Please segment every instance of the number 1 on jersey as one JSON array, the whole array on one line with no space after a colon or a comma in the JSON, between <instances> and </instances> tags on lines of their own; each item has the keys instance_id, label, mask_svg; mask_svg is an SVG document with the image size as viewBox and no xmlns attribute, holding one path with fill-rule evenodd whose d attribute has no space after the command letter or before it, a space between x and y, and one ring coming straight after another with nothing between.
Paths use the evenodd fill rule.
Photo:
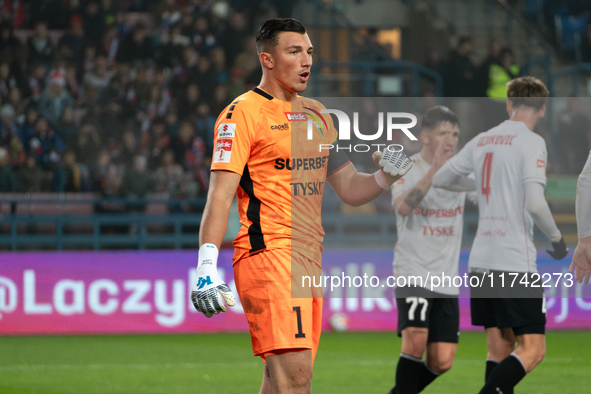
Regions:
<instances>
[{"instance_id":1,"label":"number 1 on jersey","mask_svg":"<svg viewBox=\"0 0 591 394\"><path fill-rule=\"evenodd\" d=\"M305 333L302 332L301 312L301 308L299 306L295 306L291 309L296 312L297 318L297 325L298 331L295 335L295 338L305 338Z\"/></svg>"},{"instance_id":2,"label":"number 1 on jersey","mask_svg":"<svg viewBox=\"0 0 591 394\"><path fill-rule=\"evenodd\" d=\"M482 195L486 196L486 203L488 204L491 191L490 185L491 169L492 165L493 153L489 152L485 154L485 156L482 171L482 184L481 191Z\"/></svg>"}]
</instances>

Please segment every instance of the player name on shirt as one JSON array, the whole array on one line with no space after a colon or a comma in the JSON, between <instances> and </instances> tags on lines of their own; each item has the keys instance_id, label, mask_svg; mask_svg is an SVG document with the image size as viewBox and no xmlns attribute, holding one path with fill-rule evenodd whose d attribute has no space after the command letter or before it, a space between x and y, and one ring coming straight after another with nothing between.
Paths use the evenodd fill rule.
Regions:
<instances>
[{"instance_id":1,"label":"player name on shirt","mask_svg":"<svg viewBox=\"0 0 591 394\"><path fill-rule=\"evenodd\" d=\"M497 145L513 145L513 141L518 135L493 135L491 136L484 136L480 137L477 143L477 146L485 146L490 144Z\"/></svg>"}]
</instances>

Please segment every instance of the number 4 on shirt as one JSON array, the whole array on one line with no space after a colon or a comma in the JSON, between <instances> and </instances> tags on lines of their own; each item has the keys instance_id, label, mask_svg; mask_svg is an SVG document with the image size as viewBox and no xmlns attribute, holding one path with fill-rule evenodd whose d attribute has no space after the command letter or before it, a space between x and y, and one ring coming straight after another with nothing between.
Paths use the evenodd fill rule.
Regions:
<instances>
[{"instance_id":1,"label":"number 4 on shirt","mask_svg":"<svg viewBox=\"0 0 591 394\"><path fill-rule=\"evenodd\" d=\"M484 162L482 169L482 180L481 191L482 195L486 196L486 203L488 204L491 191L490 183L493 155L492 151L485 154Z\"/></svg>"}]
</instances>

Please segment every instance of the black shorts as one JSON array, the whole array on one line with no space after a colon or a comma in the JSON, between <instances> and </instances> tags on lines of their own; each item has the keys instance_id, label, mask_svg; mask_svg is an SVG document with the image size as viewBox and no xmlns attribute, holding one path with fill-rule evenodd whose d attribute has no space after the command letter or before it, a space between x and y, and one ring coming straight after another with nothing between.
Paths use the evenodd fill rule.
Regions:
<instances>
[{"instance_id":1,"label":"black shorts","mask_svg":"<svg viewBox=\"0 0 591 394\"><path fill-rule=\"evenodd\" d=\"M395 289L398 314L398 328L397 332L400 337L402 330L408 327L423 327L428 328L428 343L437 342L441 342L458 343L459 337L459 305L457 296L448 296L438 293L433 292L423 288L402 288L400 287Z\"/></svg>"},{"instance_id":2,"label":"black shorts","mask_svg":"<svg viewBox=\"0 0 591 394\"><path fill-rule=\"evenodd\" d=\"M483 288L471 288L471 315L472 325L478 326L504 328L512 328L515 335L532 334L545 334L546 310L543 288L520 287L516 280L513 288L507 288L509 281L507 280L503 289L497 282L497 287L491 288L489 282L485 280ZM491 270L486 272L486 275L493 274L496 279L504 272ZM470 275L482 276L482 273L471 273ZM509 273L505 272L506 278L510 278Z\"/></svg>"}]
</instances>

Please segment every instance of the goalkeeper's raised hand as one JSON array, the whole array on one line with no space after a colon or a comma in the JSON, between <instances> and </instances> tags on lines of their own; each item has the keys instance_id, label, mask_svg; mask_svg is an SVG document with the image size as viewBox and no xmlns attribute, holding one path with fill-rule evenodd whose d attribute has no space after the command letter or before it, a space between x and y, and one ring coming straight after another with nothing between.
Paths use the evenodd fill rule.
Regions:
<instances>
[{"instance_id":1,"label":"goalkeeper's raised hand","mask_svg":"<svg viewBox=\"0 0 591 394\"><path fill-rule=\"evenodd\" d=\"M382 171L377 174L382 174L385 184L376 178L378 182L383 188L387 188L405 175L413 166L412 161L408 156L401 151L391 150L387 148L383 151L377 151L373 153L372 158L374 162Z\"/></svg>"},{"instance_id":2,"label":"goalkeeper's raised hand","mask_svg":"<svg viewBox=\"0 0 591 394\"><path fill-rule=\"evenodd\" d=\"M221 312L227 312L226 302L230 306L234 306L236 302L235 298L227 284L223 282L218 273L217 268L218 249L215 245L207 243L201 246L199 250L199 260L196 272L197 276L196 283L191 292L191 299L197 311L202 312L206 317L210 317Z\"/></svg>"}]
</instances>

